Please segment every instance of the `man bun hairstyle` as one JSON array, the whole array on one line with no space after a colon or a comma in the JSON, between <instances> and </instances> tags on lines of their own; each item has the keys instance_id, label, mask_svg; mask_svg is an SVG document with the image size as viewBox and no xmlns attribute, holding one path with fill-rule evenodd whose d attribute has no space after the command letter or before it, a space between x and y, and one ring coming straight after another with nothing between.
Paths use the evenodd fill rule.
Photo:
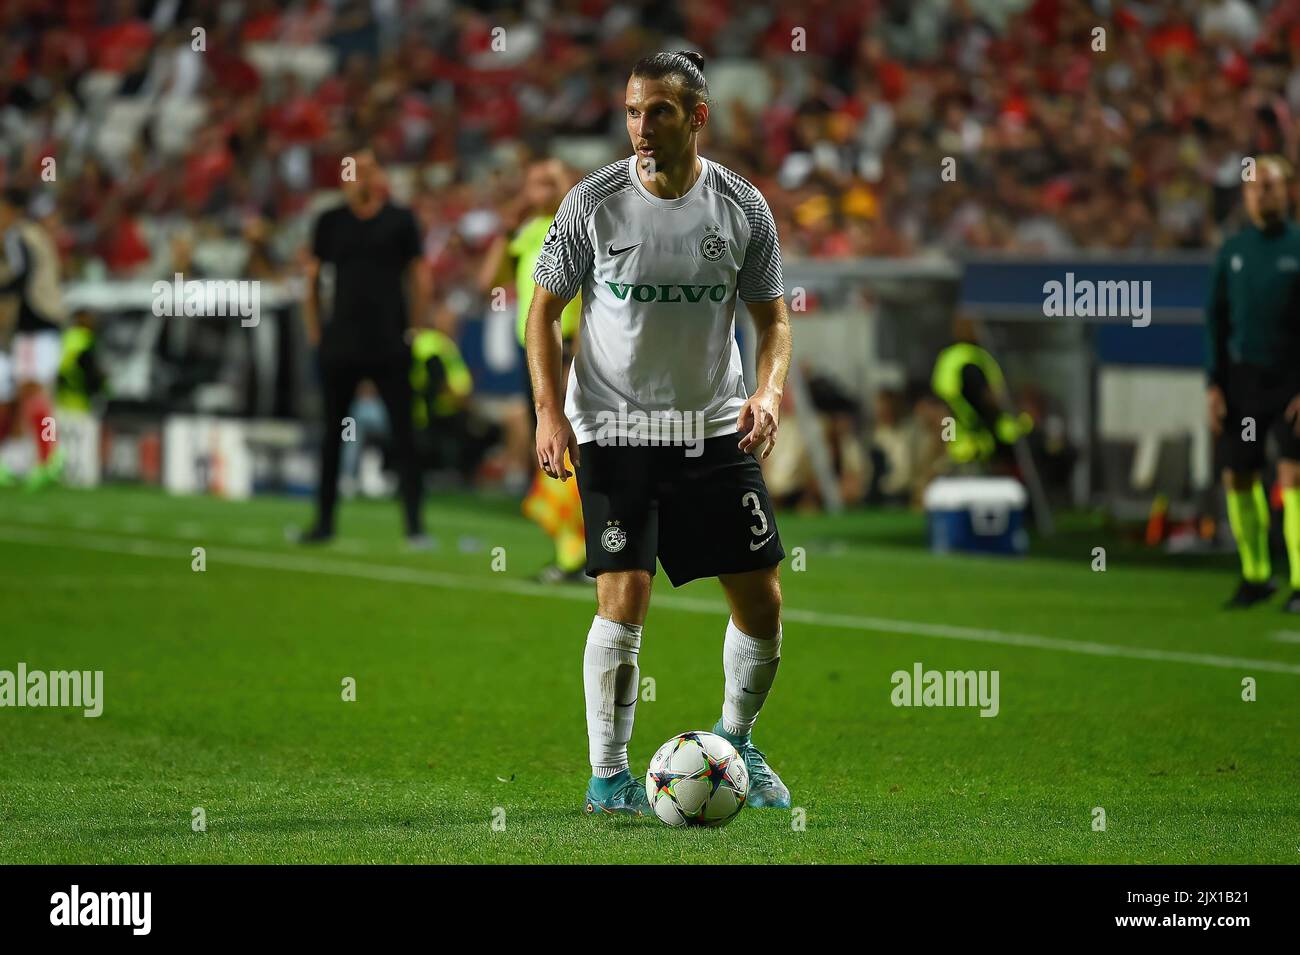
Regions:
<instances>
[{"instance_id":1,"label":"man bun hairstyle","mask_svg":"<svg viewBox=\"0 0 1300 955\"><path fill-rule=\"evenodd\" d=\"M680 55L684 56L691 61L702 74L705 61L704 55L696 51L678 51Z\"/></svg>"},{"instance_id":2,"label":"man bun hairstyle","mask_svg":"<svg viewBox=\"0 0 1300 955\"><path fill-rule=\"evenodd\" d=\"M684 108L689 113L698 103L710 103L708 87L703 71L705 60L703 55L695 51L683 51L663 52L644 57L636 63L632 71L632 76L652 80L663 80L675 85Z\"/></svg>"}]
</instances>

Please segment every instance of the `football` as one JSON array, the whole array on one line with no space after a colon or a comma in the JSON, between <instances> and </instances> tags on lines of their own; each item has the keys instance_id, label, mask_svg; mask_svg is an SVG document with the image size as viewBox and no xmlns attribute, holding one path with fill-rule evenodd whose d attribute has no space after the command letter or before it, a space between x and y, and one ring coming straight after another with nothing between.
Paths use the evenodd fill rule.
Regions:
<instances>
[{"instance_id":1,"label":"football","mask_svg":"<svg viewBox=\"0 0 1300 955\"><path fill-rule=\"evenodd\" d=\"M749 783L747 767L735 748L723 737L707 731L691 731L674 737L661 746L651 759L646 780L647 797L656 816L667 825L675 827L692 826L720 827L730 822L744 806Z\"/></svg>"}]
</instances>

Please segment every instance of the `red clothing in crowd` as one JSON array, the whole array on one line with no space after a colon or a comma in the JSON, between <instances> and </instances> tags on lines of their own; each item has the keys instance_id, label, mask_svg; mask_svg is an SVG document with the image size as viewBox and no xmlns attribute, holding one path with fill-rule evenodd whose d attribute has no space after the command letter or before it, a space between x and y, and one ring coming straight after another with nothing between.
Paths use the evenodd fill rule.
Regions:
<instances>
[{"instance_id":1,"label":"red clothing in crowd","mask_svg":"<svg viewBox=\"0 0 1300 955\"><path fill-rule=\"evenodd\" d=\"M139 59L148 52L154 42L153 32L148 23L142 20L130 20L100 29L95 36L93 48L96 53L96 65L98 69L113 72L122 72L134 66Z\"/></svg>"}]
</instances>

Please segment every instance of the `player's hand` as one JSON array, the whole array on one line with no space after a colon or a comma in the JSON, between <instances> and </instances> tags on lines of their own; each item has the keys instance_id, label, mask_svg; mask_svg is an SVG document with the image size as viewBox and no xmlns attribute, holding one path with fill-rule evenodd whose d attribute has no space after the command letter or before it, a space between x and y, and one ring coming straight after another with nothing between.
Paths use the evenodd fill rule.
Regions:
<instances>
[{"instance_id":1,"label":"player's hand","mask_svg":"<svg viewBox=\"0 0 1300 955\"><path fill-rule=\"evenodd\" d=\"M1222 388L1217 385L1210 385L1207 391L1207 410L1210 429L1216 437L1221 434L1226 413L1226 400ZM1300 396L1292 402L1292 406L1296 406L1296 402L1300 400Z\"/></svg>"},{"instance_id":2,"label":"player's hand","mask_svg":"<svg viewBox=\"0 0 1300 955\"><path fill-rule=\"evenodd\" d=\"M539 467L550 477L565 481L571 476L571 472L565 467L564 458L566 449L575 468L580 466L577 441L570 424L564 414L556 411L539 412L536 436L536 454Z\"/></svg>"},{"instance_id":3,"label":"player's hand","mask_svg":"<svg viewBox=\"0 0 1300 955\"><path fill-rule=\"evenodd\" d=\"M781 396L772 394L768 389L761 389L746 401L737 420L737 430L744 433L737 447L744 453L756 452L760 460L765 460L774 448L779 422Z\"/></svg>"},{"instance_id":4,"label":"player's hand","mask_svg":"<svg viewBox=\"0 0 1300 955\"><path fill-rule=\"evenodd\" d=\"M1300 436L1300 395L1295 395L1288 404L1285 410L1286 419L1291 422L1294 432Z\"/></svg>"}]
</instances>

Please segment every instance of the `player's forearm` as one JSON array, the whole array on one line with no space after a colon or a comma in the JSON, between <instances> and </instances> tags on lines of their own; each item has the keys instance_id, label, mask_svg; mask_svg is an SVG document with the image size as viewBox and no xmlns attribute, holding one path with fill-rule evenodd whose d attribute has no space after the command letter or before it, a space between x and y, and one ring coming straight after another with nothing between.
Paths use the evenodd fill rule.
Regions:
<instances>
[{"instance_id":1,"label":"player's forearm","mask_svg":"<svg viewBox=\"0 0 1300 955\"><path fill-rule=\"evenodd\" d=\"M1226 317L1211 311L1207 317L1206 338L1206 372L1208 384L1221 384L1225 370L1228 332Z\"/></svg>"},{"instance_id":2,"label":"player's forearm","mask_svg":"<svg viewBox=\"0 0 1300 955\"><path fill-rule=\"evenodd\" d=\"M535 407L538 413L562 408L562 344L560 318L565 302L542 302L535 296L526 322L525 345L529 373L533 388Z\"/></svg>"},{"instance_id":3,"label":"player's forearm","mask_svg":"<svg viewBox=\"0 0 1300 955\"><path fill-rule=\"evenodd\" d=\"M1209 297L1205 311L1206 347L1206 367L1207 379L1210 384L1220 384L1225 370L1224 361L1227 351L1227 341L1229 329L1229 316L1227 291L1224 279L1224 267L1222 249L1211 272Z\"/></svg>"},{"instance_id":4,"label":"player's forearm","mask_svg":"<svg viewBox=\"0 0 1300 955\"><path fill-rule=\"evenodd\" d=\"M319 305L318 292L314 280L308 280L307 291L304 298L302 314L305 327L311 340L315 339L319 331L320 326L319 319Z\"/></svg>"},{"instance_id":5,"label":"player's forearm","mask_svg":"<svg viewBox=\"0 0 1300 955\"><path fill-rule=\"evenodd\" d=\"M320 262L314 256L304 254L301 264L301 272L304 284L304 295L302 305L302 317L309 342L315 344L319 339L320 328L319 307L319 280Z\"/></svg>"},{"instance_id":6,"label":"player's forearm","mask_svg":"<svg viewBox=\"0 0 1300 955\"><path fill-rule=\"evenodd\" d=\"M6 274L0 274L0 294L8 294L20 290L24 285L28 276L28 270L24 264L20 269Z\"/></svg>"},{"instance_id":7,"label":"player's forearm","mask_svg":"<svg viewBox=\"0 0 1300 955\"><path fill-rule=\"evenodd\" d=\"M429 306L432 298L432 277L422 263L417 263L412 267L411 280L411 298L412 306L410 324L413 328L419 329L425 327L428 319Z\"/></svg>"},{"instance_id":8,"label":"player's forearm","mask_svg":"<svg viewBox=\"0 0 1300 955\"><path fill-rule=\"evenodd\" d=\"M477 281L480 291L485 295L490 293L498 285L502 275L507 243L504 237L498 236L491 245L481 265Z\"/></svg>"},{"instance_id":9,"label":"player's forearm","mask_svg":"<svg viewBox=\"0 0 1300 955\"><path fill-rule=\"evenodd\" d=\"M7 265L7 268L0 267L0 293L6 294L18 291L25 285L31 269L31 258L21 238L12 248L13 253L7 263L0 263L0 265Z\"/></svg>"},{"instance_id":10,"label":"player's forearm","mask_svg":"<svg viewBox=\"0 0 1300 955\"><path fill-rule=\"evenodd\" d=\"M788 317L782 307L777 316L760 331L756 352L756 371L757 387L777 396L783 395L792 355L792 337Z\"/></svg>"}]
</instances>

